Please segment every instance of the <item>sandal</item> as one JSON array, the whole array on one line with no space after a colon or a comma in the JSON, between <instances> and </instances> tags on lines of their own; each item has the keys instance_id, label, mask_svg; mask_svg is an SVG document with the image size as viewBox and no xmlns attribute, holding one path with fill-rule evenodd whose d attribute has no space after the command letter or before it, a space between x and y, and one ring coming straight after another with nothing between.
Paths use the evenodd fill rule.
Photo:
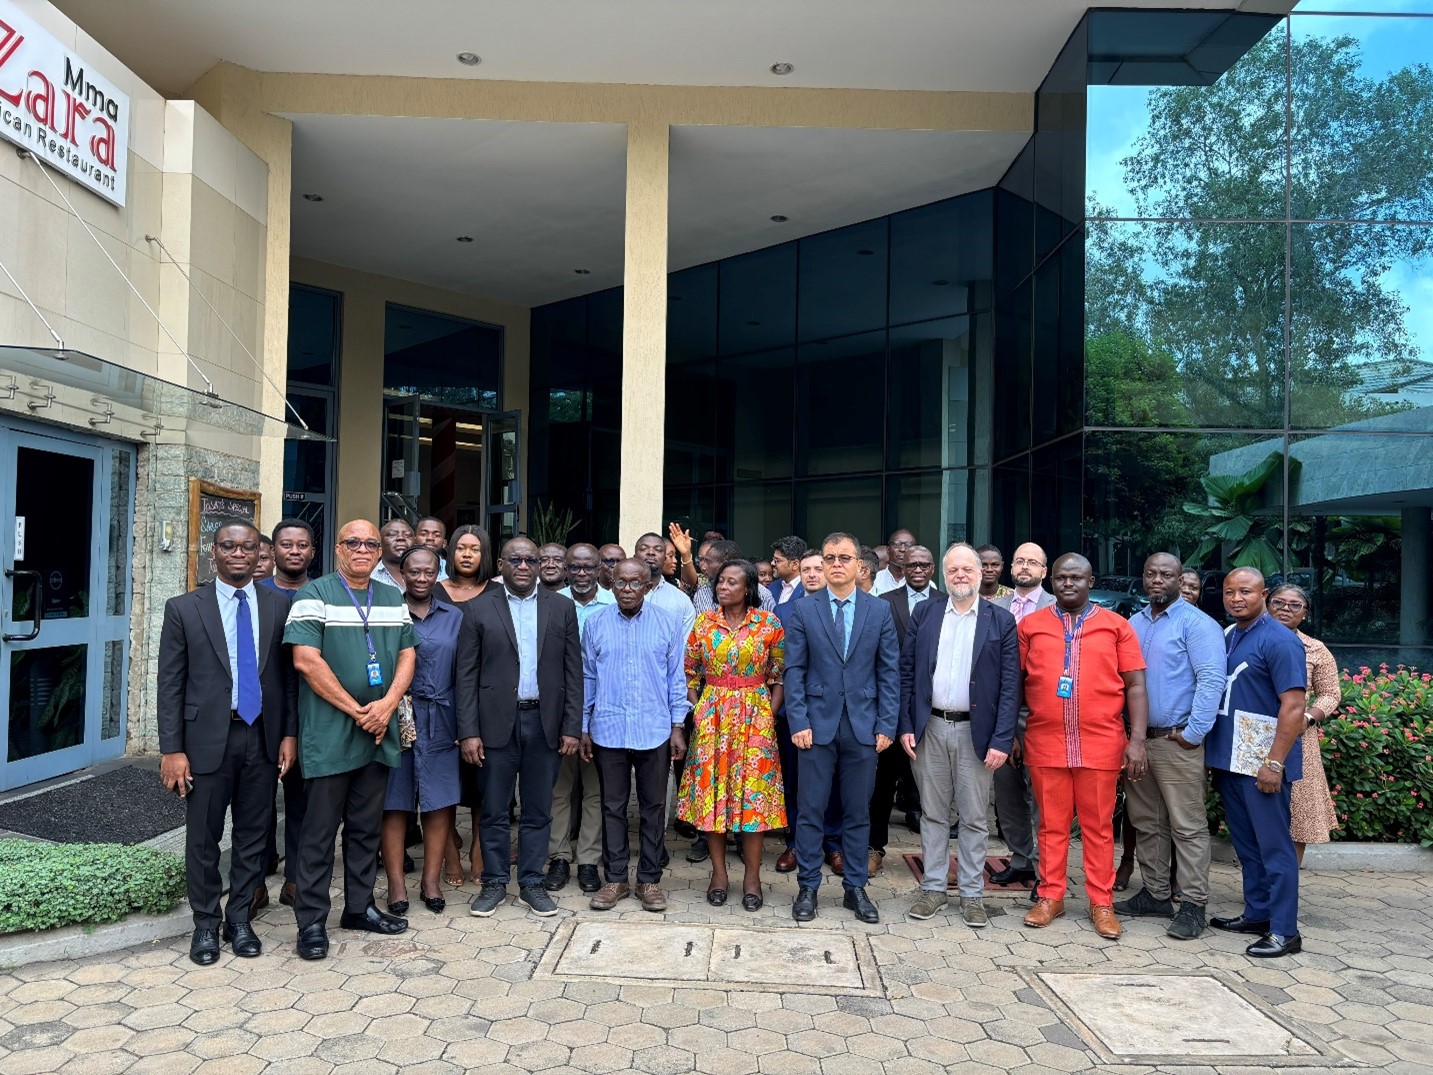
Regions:
<instances>
[{"instance_id":1,"label":"sandal","mask_svg":"<svg viewBox=\"0 0 1433 1075\"><path fill-rule=\"evenodd\" d=\"M723 906L726 903L728 894L726 888L713 888L706 891L706 899L709 904L715 907Z\"/></svg>"},{"instance_id":2,"label":"sandal","mask_svg":"<svg viewBox=\"0 0 1433 1075\"><path fill-rule=\"evenodd\" d=\"M759 910L763 906L764 902L762 895L758 893L745 893L743 897L742 904L745 910L752 912Z\"/></svg>"}]
</instances>

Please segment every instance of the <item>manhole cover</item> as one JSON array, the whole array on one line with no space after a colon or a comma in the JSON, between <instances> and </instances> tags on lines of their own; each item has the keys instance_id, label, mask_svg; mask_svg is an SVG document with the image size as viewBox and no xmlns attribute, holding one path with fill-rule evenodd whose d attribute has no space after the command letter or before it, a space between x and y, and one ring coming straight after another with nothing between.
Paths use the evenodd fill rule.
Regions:
<instances>
[{"instance_id":1,"label":"manhole cover","mask_svg":"<svg viewBox=\"0 0 1433 1075\"><path fill-rule=\"evenodd\" d=\"M1190 1063L1209 1056L1228 1062L1284 1066L1337 1064L1343 1058L1315 1040L1309 1040L1256 996L1213 974L1039 972L1027 972L1027 976L1053 1003L1055 1010L1105 1059L1113 1062Z\"/></svg>"},{"instance_id":2,"label":"manhole cover","mask_svg":"<svg viewBox=\"0 0 1433 1075\"><path fill-rule=\"evenodd\" d=\"M566 922L551 941L538 969L538 976L576 977L628 983L687 985L705 983L732 989L777 990L795 988L805 992L883 996L875 963L864 936L810 929L765 930L666 925L659 930L630 922Z\"/></svg>"}]
</instances>

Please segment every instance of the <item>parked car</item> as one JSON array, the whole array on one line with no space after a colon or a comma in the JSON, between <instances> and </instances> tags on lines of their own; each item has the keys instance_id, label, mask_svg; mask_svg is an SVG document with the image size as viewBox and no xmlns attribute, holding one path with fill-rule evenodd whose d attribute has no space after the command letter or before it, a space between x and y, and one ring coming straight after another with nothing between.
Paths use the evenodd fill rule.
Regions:
<instances>
[{"instance_id":1,"label":"parked car","mask_svg":"<svg viewBox=\"0 0 1433 1075\"><path fill-rule=\"evenodd\" d=\"M1138 612L1143 605L1141 601L1129 593L1105 589L1092 589L1089 593L1089 600L1099 607L1107 609L1127 618Z\"/></svg>"}]
</instances>

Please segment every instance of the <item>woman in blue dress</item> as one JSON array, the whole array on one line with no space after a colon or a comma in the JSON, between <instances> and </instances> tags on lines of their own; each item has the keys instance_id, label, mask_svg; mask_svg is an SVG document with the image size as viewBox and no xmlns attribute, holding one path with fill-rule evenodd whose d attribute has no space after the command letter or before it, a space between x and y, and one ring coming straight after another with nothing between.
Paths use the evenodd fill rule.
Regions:
<instances>
[{"instance_id":1,"label":"woman in blue dress","mask_svg":"<svg viewBox=\"0 0 1433 1075\"><path fill-rule=\"evenodd\" d=\"M388 885L388 909L402 916L409 907L403 870L404 846L409 817L415 809L420 813L424 844L420 897L431 912L440 913L446 906L440 885L443 859L455 825L455 808L461 796L455 722L454 681L457 639L463 613L453 605L433 598L439 566L437 555L426 546L412 546L399 561L407 606L420 640L413 679L407 699L412 707L412 734L399 736L403 746L398 765L391 770L386 796L381 847Z\"/></svg>"}]
</instances>

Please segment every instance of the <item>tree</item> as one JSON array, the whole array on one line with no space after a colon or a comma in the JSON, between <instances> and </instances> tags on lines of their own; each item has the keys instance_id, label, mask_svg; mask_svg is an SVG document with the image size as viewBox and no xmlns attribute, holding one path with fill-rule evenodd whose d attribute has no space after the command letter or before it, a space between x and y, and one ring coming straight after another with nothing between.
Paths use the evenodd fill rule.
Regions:
<instances>
[{"instance_id":1,"label":"tree","mask_svg":"<svg viewBox=\"0 0 1433 1075\"><path fill-rule=\"evenodd\" d=\"M1289 274L1288 339L1295 423L1307 427L1332 426L1396 408L1370 403L1358 392L1360 363L1374 359L1409 364L1418 352L1405 323L1409 310L1385 279L1392 266L1433 251L1433 228L1353 224L1283 225L1287 210L1292 219L1433 220L1433 68L1416 64L1380 80L1361 75L1361 45L1352 37L1293 37L1286 27L1269 35L1211 87L1161 88L1149 94L1149 126L1121 163L1140 216L1162 219L1133 226L1091 224L1088 249L1089 319L1092 332L1103 333L1114 324L1142 335L1150 351L1168 354L1182 377L1186 425L1277 427L1284 425L1286 268ZM1194 223L1198 220L1269 220L1269 224Z\"/></svg>"}]
</instances>

